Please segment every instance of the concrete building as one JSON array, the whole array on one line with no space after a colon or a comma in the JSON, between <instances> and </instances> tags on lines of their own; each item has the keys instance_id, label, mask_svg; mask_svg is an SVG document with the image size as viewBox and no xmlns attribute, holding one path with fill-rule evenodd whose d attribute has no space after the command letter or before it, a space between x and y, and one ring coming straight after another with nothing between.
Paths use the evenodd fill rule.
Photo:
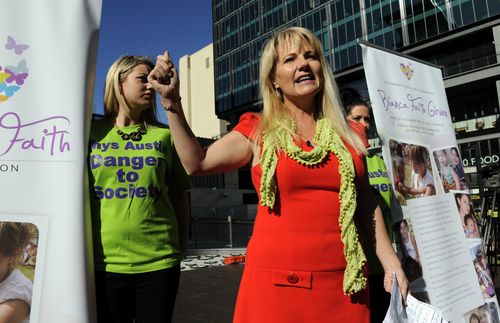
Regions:
<instances>
[{"instance_id":1,"label":"concrete building","mask_svg":"<svg viewBox=\"0 0 500 323\"><path fill-rule=\"evenodd\" d=\"M251 233L251 226L245 225L253 221L248 219L255 216L255 204L246 206L244 201L248 200L247 195L256 195L251 189L240 189L239 184L238 171L228 172L228 173L209 176L192 177L193 186L190 190L191 216L192 217L190 247L199 248L228 247L245 246ZM179 64L180 92L187 121L203 147L207 146L214 140L227 132L228 121L218 119L215 113L213 44L211 44L192 54L181 57Z\"/></svg>"},{"instance_id":2,"label":"concrete building","mask_svg":"<svg viewBox=\"0 0 500 323\"><path fill-rule=\"evenodd\" d=\"M195 134L200 137L207 138L216 138L227 132L227 121L219 119L215 113L214 80L213 44L210 44L191 55L186 55L180 58L179 67L179 75L181 80L180 89L180 94L183 100L183 106L187 121Z\"/></svg>"}]
</instances>

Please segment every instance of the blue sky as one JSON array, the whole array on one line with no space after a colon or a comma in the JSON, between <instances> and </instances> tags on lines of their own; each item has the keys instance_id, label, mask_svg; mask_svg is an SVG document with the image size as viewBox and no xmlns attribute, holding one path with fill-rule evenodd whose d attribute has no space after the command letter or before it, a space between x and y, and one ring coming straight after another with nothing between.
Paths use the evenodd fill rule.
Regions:
<instances>
[{"instance_id":1,"label":"blue sky","mask_svg":"<svg viewBox=\"0 0 500 323\"><path fill-rule=\"evenodd\" d=\"M204 47L212 42L212 27L211 0L103 0L99 40L97 63L96 80L94 92L94 112L103 113L103 91L106 74L110 65L121 55L145 55L150 57L155 61L157 55L168 49L178 67L179 58L187 54L191 54ZM164 111L159 111L160 121L166 122Z\"/></svg>"}]
</instances>

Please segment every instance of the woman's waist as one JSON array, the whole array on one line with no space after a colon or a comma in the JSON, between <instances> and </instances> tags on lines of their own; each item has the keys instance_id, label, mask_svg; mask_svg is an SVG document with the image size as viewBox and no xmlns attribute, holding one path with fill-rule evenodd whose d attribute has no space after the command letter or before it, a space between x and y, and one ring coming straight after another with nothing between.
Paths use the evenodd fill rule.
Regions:
<instances>
[{"instance_id":1,"label":"woman's waist","mask_svg":"<svg viewBox=\"0 0 500 323\"><path fill-rule=\"evenodd\" d=\"M255 232L249 242L247 249L247 256L246 263L254 266L276 268L292 268L296 270L317 271L342 270L346 267L346 263L343 251L344 246L340 238L340 234L332 233L328 234L306 235L287 235L277 231L274 235L262 235Z\"/></svg>"}]
</instances>

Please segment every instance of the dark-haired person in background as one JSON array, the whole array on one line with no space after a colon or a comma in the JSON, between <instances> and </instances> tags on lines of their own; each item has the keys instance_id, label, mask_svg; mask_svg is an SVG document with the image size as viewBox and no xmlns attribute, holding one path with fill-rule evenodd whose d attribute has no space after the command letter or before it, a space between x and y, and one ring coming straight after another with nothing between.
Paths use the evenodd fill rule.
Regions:
<instances>
[{"instance_id":1,"label":"dark-haired person in background","mask_svg":"<svg viewBox=\"0 0 500 323\"><path fill-rule=\"evenodd\" d=\"M382 322L388 309L390 301L390 294L385 291L383 283L384 281L384 271L382 266L379 261L371 244L367 243L365 249L368 262L369 274L368 278L370 294L370 318L372 323L378 322ZM392 230L392 217L390 212L391 190L391 182L387 174L385 163L379 155L370 153L365 157L369 182L372 187L383 213L385 222L391 241L393 237ZM372 118L368 104L354 88L344 88L340 90L340 95L347 119L364 125L367 133L370 129L372 122Z\"/></svg>"}]
</instances>

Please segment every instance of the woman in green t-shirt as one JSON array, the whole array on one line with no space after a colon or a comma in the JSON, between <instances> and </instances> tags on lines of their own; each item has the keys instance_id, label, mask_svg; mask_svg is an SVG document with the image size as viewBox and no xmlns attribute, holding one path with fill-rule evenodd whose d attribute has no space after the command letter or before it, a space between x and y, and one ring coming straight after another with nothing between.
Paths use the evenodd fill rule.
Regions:
<instances>
[{"instance_id":1,"label":"woman in green t-shirt","mask_svg":"<svg viewBox=\"0 0 500 323\"><path fill-rule=\"evenodd\" d=\"M188 203L186 191L190 186L189 179L180 163L168 128L157 121L155 94L147 78L154 66L148 58L139 56L123 56L114 62L107 74L104 97L104 118L92 122L89 146L89 171L95 271L98 322L170 322L178 286L180 271L180 262L187 243L188 231Z\"/></svg>"}]
</instances>

